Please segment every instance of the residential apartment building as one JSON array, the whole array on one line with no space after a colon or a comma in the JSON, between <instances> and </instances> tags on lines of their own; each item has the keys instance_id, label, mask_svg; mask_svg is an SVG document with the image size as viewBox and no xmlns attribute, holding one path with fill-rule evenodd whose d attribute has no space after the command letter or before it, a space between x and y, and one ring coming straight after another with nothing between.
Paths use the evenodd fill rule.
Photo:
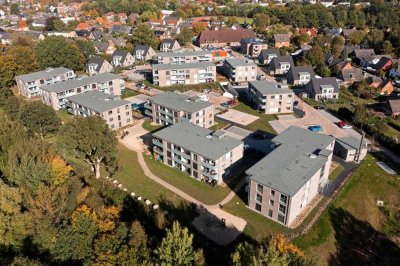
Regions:
<instances>
[{"instance_id":1,"label":"residential apartment building","mask_svg":"<svg viewBox=\"0 0 400 266\"><path fill-rule=\"evenodd\" d=\"M261 51L268 48L268 44L266 40L261 39L257 38L245 38L241 40L241 49L242 53L251 57L252 58L256 58L260 55Z\"/></svg>"},{"instance_id":2,"label":"residential apartment building","mask_svg":"<svg viewBox=\"0 0 400 266\"><path fill-rule=\"evenodd\" d=\"M329 171L331 164L333 151L335 140L333 137L292 126L287 129L273 139L275 149L248 170L246 171L248 184L248 207L275 221L280 223L286 226L290 226L302 212L306 209L309 204L323 189L328 181Z\"/></svg>"},{"instance_id":3,"label":"residential apartment building","mask_svg":"<svg viewBox=\"0 0 400 266\"><path fill-rule=\"evenodd\" d=\"M251 81L255 81L257 77L257 68L256 64L252 61L248 60L243 60L236 58L231 58L229 59L225 59L225 60L222 67L226 77L233 81L233 82L240 83Z\"/></svg>"},{"instance_id":4,"label":"residential apartment building","mask_svg":"<svg viewBox=\"0 0 400 266\"><path fill-rule=\"evenodd\" d=\"M75 74L73 70L62 67L57 68L50 68L43 71L36 72L28 74L22 75L16 77L16 83L20 94L28 98L31 98L36 96L40 96L40 87L61 82L75 78Z\"/></svg>"},{"instance_id":5,"label":"residential apartment building","mask_svg":"<svg viewBox=\"0 0 400 266\"><path fill-rule=\"evenodd\" d=\"M158 160L169 166L177 168L198 180L213 180L219 184L233 173L236 167L240 163L243 156L244 145L242 141L236 139L226 135L226 132L220 131L212 132L211 130L197 126L187 122L181 122L161 130L153 134L153 150Z\"/></svg>"},{"instance_id":6,"label":"residential apartment building","mask_svg":"<svg viewBox=\"0 0 400 266\"><path fill-rule=\"evenodd\" d=\"M187 95L171 92L167 92L165 93L159 94L149 98L145 106L146 109L145 114L151 117L152 121L160 125L164 125L175 124L184 120L188 121L201 127L208 128L214 124L214 108L213 104L202 100L198 97L191 97Z\"/></svg>"},{"instance_id":7,"label":"residential apartment building","mask_svg":"<svg viewBox=\"0 0 400 266\"><path fill-rule=\"evenodd\" d=\"M55 110L57 110L65 108L66 100L67 97L79 94L90 91L95 90L115 96L121 96L121 90L125 89L125 82L118 75L110 73L104 73L93 76L75 79L55 84L44 86L40 88L41 92L42 102L50 106Z\"/></svg>"},{"instance_id":8,"label":"residential apartment building","mask_svg":"<svg viewBox=\"0 0 400 266\"><path fill-rule=\"evenodd\" d=\"M84 93L68 97L66 104L66 108L69 113L75 116L89 116L98 115L104 119L109 127L115 130L130 125L133 121L131 103L125 100L121 100L119 96L114 96L98 91L90 91Z\"/></svg>"},{"instance_id":9,"label":"residential apartment building","mask_svg":"<svg viewBox=\"0 0 400 266\"><path fill-rule=\"evenodd\" d=\"M176 52L158 53L157 56L157 63L160 64L182 64L186 63L205 62L212 62L212 52L208 51L185 51L181 52Z\"/></svg>"},{"instance_id":10,"label":"residential apartment building","mask_svg":"<svg viewBox=\"0 0 400 266\"><path fill-rule=\"evenodd\" d=\"M153 65L153 84L160 86L166 86L178 84L196 84L216 81L216 67L213 63L209 62L195 62L197 63L173 64L157 64Z\"/></svg>"},{"instance_id":11,"label":"residential apartment building","mask_svg":"<svg viewBox=\"0 0 400 266\"><path fill-rule=\"evenodd\" d=\"M293 91L289 89L287 85L281 84L264 80L259 81L255 81L249 82L248 93L248 97L250 102L254 105L255 109L265 112L265 114L272 114L289 113L293 112L294 95Z\"/></svg>"}]
</instances>

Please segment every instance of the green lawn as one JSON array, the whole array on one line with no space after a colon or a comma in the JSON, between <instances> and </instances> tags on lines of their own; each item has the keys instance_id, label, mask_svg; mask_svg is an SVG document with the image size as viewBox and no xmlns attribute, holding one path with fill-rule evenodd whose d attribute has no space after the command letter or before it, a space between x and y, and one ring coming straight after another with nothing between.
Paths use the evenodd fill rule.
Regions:
<instances>
[{"instance_id":1,"label":"green lawn","mask_svg":"<svg viewBox=\"0 0 400 266\"><path fill-rule=\"evenodd\" d=\"M338 164L336 168L330 173L328 179L332 181L333 180L335 180L338 175L343 171L344 167L340 164Z\"/></svg>"},{"instance_id":2,"label":"green lawn","mask_svg":"<svg viewBox=\"0 0 400 266\"><path fill-rule=\"evenodd\" d=\"M224 205L223 209L234 215L238 216L246 220L247 224L244 231L244 234L252 239L259 240L272 234L277 234L279 233L284 234L291 230L252 210L247 207L247 193L244 188L228 203L229 204Z\"/></svg>"},{"instance_id":3,"label":"green lawn","mask_svg":"<svg viewBox=\"0 0 400 266\"><path fill-rule=\"evenodd\" d=\"M278 118L274 115L270 115L261 113L258 111L252 108L245 99L241 98L240 98L238 103L233 109L246 113L260 117L259 118L259 119L248 125L243 127L245 128L252 131L261 130L271 134L275 135L277 134L276 132L268 122L268 121L272 121L277 119Z\"/></svg>"},{"instance_id":4,"label":"green lawn","mask_svg":"<svg viewBox=\"0 0 400 266\"><path fill-rule=\"evenodd\" d=\"M224 187L218 185L214 187L206 183L196 180L192 177L182 172L177 169L164 165L164 164L153 159L149 156L145 156L145 160L149 168L154 174L183 191L189 195L204 203L209 205L216 204L226 197L231 190L228 186ZM233 180L232 187L239 181L239 177L235 180Z\"/></svg>"},{"instance_id":5,"label":"green lawn","mask_svg":"<svg viewBox=\"0 0 400 266\"><path fill-rule=\"evenodd\" d=\"M227 123L220 119L216 118L214 122L215 122L213 126L209 128L210 130L215 131L221 129L225 128L224 127L228 126L228 123Z\"/></svg>"},{"instance_id":6,"label":"green lawn","mask_svg":"<svg viewBox=\"0 0 400 266\"><path fill-rule=\"evenodd\" d=\"M138 95L139 93L133 90L127 89L125 89L121 91L121 98L123 99Z\"/></svg>"},{"instance_id":7,"label":"green lawn","mask_svg":"<svg viewBox=\"0 0 400 266\"><path fill-rule=\"evenodd\" d=\"M152 121L147 119L145 119L143 124L142 125L143 128L148 131L151 132L155 131L161 128L162 126L156 124L152 124Z\"/></svg>"},{"instance_id":8,"label":"green lawn","mask_svg":"<svg viewBox=\"0 0 400 266\"><path fill-rule=\"evenodd\" d=\"M380 199L384 201L387 208L399 210L400 196L400 175L389 175L376 165L377 158L369 154L366 158L356 170L349 181L331 205L330 210L326 210L316 224L307 235L298 238L293 242L304 250L307 256L317 260L319 265L327 265L331 255L336 253L338 246L341 252L352 252L352 250L362 249L366 248L367 243L373 245L372 241L364 240L374 235L382 232L386 223L386 217L382 211L376 206L376 200ZM351 242L357 241L351 244L356 246L347 247L348 251L341 247L347 246L346 241ZM346 256L355 255L352 253ZM357 243L362 246L357 247ZM338 213L341 215L334 215Z\"/></svg>"}]
</instances>

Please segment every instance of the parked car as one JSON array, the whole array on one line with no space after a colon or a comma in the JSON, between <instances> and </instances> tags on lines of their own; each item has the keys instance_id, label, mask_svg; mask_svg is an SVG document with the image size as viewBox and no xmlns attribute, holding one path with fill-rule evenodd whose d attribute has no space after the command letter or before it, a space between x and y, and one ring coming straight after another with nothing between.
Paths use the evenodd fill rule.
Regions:
<instances>
[{"instance_id":1,"label":"parked car","mask_svg":"<svg viewBox=\"0 0 400 266\"><path fill-rule=\"evenodd\" d=\"M323 106L315 106L314 108L318 110L323 110L326 108Z\"/></svg>"},{"instance_id":2,"label":"parked car","mask_svg":"<svg viewBox=\"0 0 400 266\"><path fill-rule=\"evenodd\" d=\"M228 108L232 107L232 103L229 101L225 102L220 104L222 105L220 106Z\"/></svg>"},{"instance_id":3,"label":"parked car","mask_svg":"<svg viewBox=\"0 0 400 266\"><path fill-rule=\"evenodd\" d=\"M311 125L313 126L309 126L308 129L313 132L322 132L322 130L323 130L321 125Z\"/></svg>"},{"instance_id":4,"label":"parked car","mask_svg":"<svg viewBox=\"0 0 400 266\"><path fill-rule=\"evenodd\" d=\"M338 126L343 129L351 129L352 127L352 126L348 124L348 123L344 121L341 121L337 123Z\"/></svg>"}]
</instances>

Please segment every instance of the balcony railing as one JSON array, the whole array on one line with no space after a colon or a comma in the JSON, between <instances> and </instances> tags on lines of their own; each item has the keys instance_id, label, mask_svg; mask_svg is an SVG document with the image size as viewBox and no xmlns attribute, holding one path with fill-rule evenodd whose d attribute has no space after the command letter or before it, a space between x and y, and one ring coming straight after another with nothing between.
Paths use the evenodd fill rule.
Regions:
<instances>
[{"instance_id":1,"label":"balcony railing","mask_svg":"<svg viewBox=\"0 0 400 266\"><path fill-rule=\"evenodd\" d=\"M217 179L217 172L213 171L207 171L203 170L202 173L203 175L209 178L213 179Z\"/></svg>"},{"instance_id":2,"label":"balcony railing","mask_svg":"<svg viewBox=\"0 0 400 266\"><path fill-rule=\"evenodd\" d=\"M190 159L191 158L190 154L185 153L180 150L175 148L174 151L174 153L179 155L187 159Z\"/></svg>"},{"instance_id":3,"label":"balcony railing","mask_svg":"<svg viewBox=\"0 0 400 266\"><path fill-rule=\"evenodd\" d=\"M154 141L152 141L154 145L158 146L162 148L163 148L163 144L160 140L154 139L152 140Z\"/></svg>"},{"instance_id":4,"label":"balcony railing","mask_svg":"<svg viewBox=\"0 0 400 266\"><path fill-rule=\"evenodd\" d=\"M217 165L210 162L202 161L202 164L203 166L212 170L215 170L219 167Z\"/></svg>"}]
</instances>

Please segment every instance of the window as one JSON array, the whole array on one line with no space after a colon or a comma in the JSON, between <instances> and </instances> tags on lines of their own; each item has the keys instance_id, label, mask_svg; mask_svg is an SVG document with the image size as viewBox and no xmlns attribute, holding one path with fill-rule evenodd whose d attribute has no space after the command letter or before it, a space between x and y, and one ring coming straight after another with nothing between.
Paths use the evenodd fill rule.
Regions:
<instances>
[{"instance_id":1,"label":"window","mask_svg":"<svg viewBox=\"0 0 400 266\"><path fill-rule=\"evenodd\" d=\"M197 154L193 154L193 160L197 161L198 159L198 158Z\"/></svg>"},{"instance_id":2,"label":"window","mask_svg":"<svg viewBox=\"0 0 400 266\"><path fill-rule=\"evenodd\" d=\"M112 130L114 128L114 124L112 124L111 126Z\"/></svg>"},{"instance_id":3,"label":"window","mask_svg":"<svg viewBox=\"0 0 400 266\"><path fill-rule=\"evenodd\" d=\"M271 189L270 194L273 198L275 196L275 192L276 191L272 190Z\"/></svg>"},{"instance_id":4,"label":"window","mask_svg":"<svg viewBox=\"0 0 400 266\"><path fill-rule=\"evenodd\" d=\"M256 203L255 205L255 209L260 212L261 212L261 205Z\"/></svg>"},{"instance_id":5,"label":"window","mask_svg":"<svg viewBox=\"0 0 400 266\"><path fill-rule=\"evenodd\" d=\"M286 206L285 206L281 204L280 203L279 210L279 211L285 214L286 212Z\"/></svg>"},{"instance_id":6,"label":"window","mask_svg":"<svg viewBox=\"0 0 400 266\"><path fill-rule=\"evenodd\" d=\"M275 99L275 95L273 95L269 98L274 99Z\"/></svg>"},{"instance_id":7,"label":"window","mask_svg":"<svg viewBox=\"0 0 400 266\"><path fill-rule=\"evenodd\" d=\"M126 115L129 116L129 112L126 112Z\"/></svg>"},{"instance_id":8,"label":"window","mask_svg":"<svg viewBox=\"0 0 400 266\"><path fill-rule=\"evenodd\" d=\"M262 203L262 196L260 194L256 194L256 200L257 202Z\"/></svg>"},{"instance_id":9,"label":"window","mask_svg":"<svg viewBox=\"0 0 400 266\"><path fill-rule=\"evenodd\" d=\"M282 194L281 194L280 198L280 202L286 204L287 202L287 196Z\"/></svg>"},{"instance_id":10,"label":"window","mask_svg":"<svg viewBox=\"0 0 400 266\"><path fill-rule=\"evenodd\" d=\"M321 178L322 178L324 174L325 170L325 165L321 168L320 177Z\"/></svg>"},{"instance_id":11,"label":"window","mask_svg":"<svg viewBox=\"0 0 400 266\"><path fill-rule=\"evenodd\" d=\"M108 83L110 87L111 85L112 87L112 81L111 81Z\"/></svg>"},{"instance_id":12,"label":"window","mask_svg":"<svg viewBox=\"0 0 400 266\"><path fill-rule=\"evenodd\" d=\"M109 122L112 122L113 120L113 118L111 118L110 117Z\"/></svg>"},{"instance_id":13,"label":"window","mask_svg":"<svg viewBox=\"0 0 400 266\"><path fill-rule=\"evenodd\" d=\"M270 206L274 206L274 200L269 200L269 204Z\"/></svg>"},{"instance_id":14,"label":"window","mask_svg":"<svg viewBox=\"0 0 400 266\"><path fill-rule=\"evenodd\" d=\"M285 216L281 214L278 214L278 221L282 223L285 223Z\"/></svg>"},{"instance_id":15,"label":"window","mask_svg":"<svg viewBox=\"0 0 400 266\"><path fill-rule=\"evenodd\" d=\"M77 93L81 93L81 88L77 88Z\"/></svg>"},{"instance_id":16,"label":"window","mask_svg":"<svg viewBox=\"0 0 400 266\"><path fill-rule=\"evenodd\" d=\"M129 105L125 105L125 109L129 109Z\"/></svg>"},{"instance_id":17,"label":"window","mask_svg":"<svg viewBox=\"0 0 400 266\"><path fill-rule=\"evenodd\" d=\"M257 184L257 192L262 193L263 193L263 185Z\"/></svg>"},{"instance_id":18,"label":"window","mask_svg":"<svg viewBox=\"0 0 400 266\"><path fill-rule=\"evenodd\" d=\"M268 213L268 217L272 218L273 214L273 210L269 210Z\"/></svg>"},{"instance_id":19,"label":"window","mask_svg":"<svg viewBox=\"0 0 400 266\"><path fill-rule=\"evenodd\" d=\"M117 109L117 113L120 113L120 109L118 107Z\"/></svg>"},{"instance_id":20,"label":"window","mask_svg":"<svg viewBox=\"0 0 400 266\"><path fill-rule=\"evenodd\" d=\"M127 121L127 123L130 123L130 118L128 118Z\"/></svg>"},{"instance_id":21,"label":"window","mask_svg":"<svg viewBox=\"0 0 400 266\"><path fill-rule=\"evenodd\" d=\"M111 115L112 114L112 110L108 111L108 114Z\"/></svg>"}]
</instances>

